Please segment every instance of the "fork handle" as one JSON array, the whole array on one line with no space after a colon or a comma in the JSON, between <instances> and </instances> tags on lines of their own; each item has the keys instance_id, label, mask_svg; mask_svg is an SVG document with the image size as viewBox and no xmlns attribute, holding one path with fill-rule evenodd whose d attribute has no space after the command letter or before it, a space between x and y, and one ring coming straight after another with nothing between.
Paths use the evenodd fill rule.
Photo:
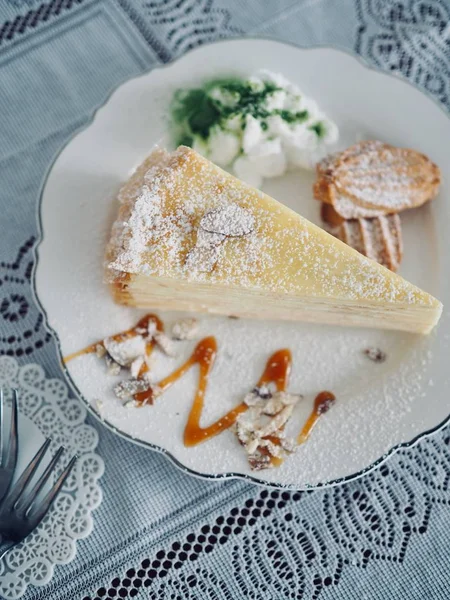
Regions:
<instances>
[{"instance_id":1,"label":"fork handle","mask_svg":"<svg viewBox=\"0 0 450 600\"><path fill-rule=\"evenodd\" d=\"M1 541L1 537L0 540L0 560L2 560L7 553L15 546L15 543L11 541Z\"/></svg>"}]
</instances>

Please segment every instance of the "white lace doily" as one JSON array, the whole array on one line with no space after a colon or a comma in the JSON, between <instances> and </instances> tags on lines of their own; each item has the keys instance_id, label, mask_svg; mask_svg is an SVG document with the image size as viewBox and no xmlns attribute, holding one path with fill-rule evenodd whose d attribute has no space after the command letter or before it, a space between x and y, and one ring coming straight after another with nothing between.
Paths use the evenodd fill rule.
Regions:
<instances>
[{"instance_id":1,"label":"white lace doily","mask_svg":"<svg viewBox=\"0 0 450 600\"><path fill-rule=\"evenodd\" d=\"M50 581L55 565L70 562L75 556L76 540L88 536L92 529L92 512L101 502L102 496L98 481L104 470L103 460L94 452L98 442L98 435L95 429L85 423L86 409L75 399L69 398L67 386L58 379L47 379L42 368L36 364L19 365L14 358L0 357L0 385L10 398L10 388L19 389L19 413L28 417L45 437L52 437L50 451L54 452L61 445L67 448L58 464L57 476L74 454L78 454L78 461L47 516L37 529L22 543L8 553L0 563L0 597L10 600L22 597L29 585L42 586Z\"/></svg>"}]
</instances>

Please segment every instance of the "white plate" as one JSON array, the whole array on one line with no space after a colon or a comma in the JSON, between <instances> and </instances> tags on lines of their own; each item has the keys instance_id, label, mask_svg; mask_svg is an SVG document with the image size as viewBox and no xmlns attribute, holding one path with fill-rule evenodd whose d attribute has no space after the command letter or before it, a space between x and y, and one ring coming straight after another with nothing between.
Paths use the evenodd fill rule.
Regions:
<instances>
[{"instance_id":1,"label":"white plate","mask_svg":"<svg viewBox=\"0 0 450 600\"><path fill-rule=\"evenodd\" d=\"M62 356L134 324L141 312L115 305L102 281L102 258L111 223L117 210L114 197L119 187L150 150L155 142L167 141L167 107L175 88L195 85L206 78L232 74L247 75L262 67L283 73L316 101L339 125L343 147L361 137L380 139L397 145L415 148L429 155L443 170L444 182L439 198L431 205L402 216L406 252L400 273L448 304L450 267L448 182L450 178L450 121L434 102L403 81L368 69L354 58L333 49L302 49L263 39L220 42L191 52L176 62L128 82L121 86L98 112L90 126L72 140L55 161L41 199L42 238L36 275L36 290L51 327L59 339ZM202 335L215 334L219 344L219 354L207 393L205 423L229 410L255 384L269 355L278 348L290 347L294 360L290 389L306 396L295 418L295 427L300 428L318 391L331 388L339 400L322 419L308 441L278 469L257 472L257 481L299 488L332 484L361 474L398 445L412 443L418 436L440 425L449 414L448 383L449 318L445 310L439 328L428 338L399 333L300 324L256 322L218 318L202 319ZM195 448L185 448L181 436L193 396L197 376L194 369L153 405L138 409L125 409L112 393L113 380L105 376L103 363L91 354L68 364L67 377L82 398L96 410L96 399L101 399L103 421L116 431L154 449L166 452L177 464L200 476L256 476L248 468L243 451L230 430ZM312 175L304 172L270 181L265 190L315 222L319 222L318 207L311 194ZM177 360L159 359L155 374L164 376L189 355L194 343L182 343ZM373 364L361 352L370 345L387 351L388 359L384 364ZM162 315L167 322L174 315Z\"/></svg>"}]
</instances>

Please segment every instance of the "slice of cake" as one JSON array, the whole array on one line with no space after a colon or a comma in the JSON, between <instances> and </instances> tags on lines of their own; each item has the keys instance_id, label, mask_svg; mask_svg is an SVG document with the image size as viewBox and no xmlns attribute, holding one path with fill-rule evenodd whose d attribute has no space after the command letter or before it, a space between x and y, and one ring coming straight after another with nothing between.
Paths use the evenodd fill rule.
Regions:
<instances>
[{"instance_id":1,"label":"slice of cake","mask_svg":"<svg viewBox=\"0 0 450 600\"><path fill-rule=\"evenodd\" d=\"M119 193L120 209L106 254L106 270L115 300L124 304L145 308L205 312L268 319L283 319L384 328L426 333L438 322L442 309L441 302L354 250L277 201L228 174L189 148L181 146L173 154L157 148L140 166Z\"/></svg>"}]
</instances>

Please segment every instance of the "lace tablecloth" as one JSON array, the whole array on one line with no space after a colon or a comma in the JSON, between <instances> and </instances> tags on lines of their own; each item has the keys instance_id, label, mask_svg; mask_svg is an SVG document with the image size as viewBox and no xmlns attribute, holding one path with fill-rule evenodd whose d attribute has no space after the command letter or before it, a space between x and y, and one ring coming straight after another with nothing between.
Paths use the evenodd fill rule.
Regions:
<instances>
[{"instance_id":1,"label":"lace tablecloth","mask_svg":"<svg viewBox=\"0 0 450 600\"><path fill-rule=\"evenodd\" d=\"M271 599L319 598L422 599L447 597L450 584L448 572L450 429L441 430L408 450L401 451L370 475L336 488L306 493L269 491L240 482L206 482L183 475L161 455L133 446L93 423L100 435L99 453L105 458L104 501L98 510L93 535L79 543L75 561L59 568L47 587L28 589L25 599L167 598L205 600L237 598ZM222 37L251 36L270 37L304 46L330 45L360 54L375 67L402 74L449 108L450 62L450 5L442 0L281 0L274 2L239 0L3 0L0 6L0 197L2 224L0 243L0 354L40 363L50 376L61 376L54 345L32 296L33 245L37 235L36 207L42 184L58 150L82 127L120 82L182 54L194 46Z\"/></svg>"}]
</instances>

